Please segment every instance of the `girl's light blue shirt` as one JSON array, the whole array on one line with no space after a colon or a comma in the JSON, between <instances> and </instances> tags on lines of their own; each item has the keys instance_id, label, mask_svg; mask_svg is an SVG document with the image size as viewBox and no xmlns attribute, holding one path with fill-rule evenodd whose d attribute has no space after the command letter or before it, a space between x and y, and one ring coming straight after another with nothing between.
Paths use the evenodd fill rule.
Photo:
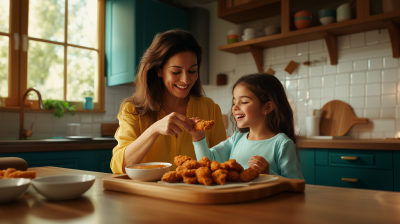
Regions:
<instances>
[{"instance_id":1,"label":"girl's light blue shirt","mask_svg":"<svg viewBox=\"0 0 400 224\"><path fill-rule=\"evenodd\" d=\"M248 131L247 133L241 133L237 131L229 138L210 149L208 147L205 138L197 142L193 142L197 159L201 159L203 157L207 157L211 160L215 160L221 163L233 158L246 169L248 168L248 162L252 156L258 155L263 157L268 161L270 168L269 173L273 175L277 175L288 178L300 179L304 179L296 153L296 148L294 142L283 133L279 133L275 136L269 139L254 141L247 140Z\"/></svg>"}]
</instances>

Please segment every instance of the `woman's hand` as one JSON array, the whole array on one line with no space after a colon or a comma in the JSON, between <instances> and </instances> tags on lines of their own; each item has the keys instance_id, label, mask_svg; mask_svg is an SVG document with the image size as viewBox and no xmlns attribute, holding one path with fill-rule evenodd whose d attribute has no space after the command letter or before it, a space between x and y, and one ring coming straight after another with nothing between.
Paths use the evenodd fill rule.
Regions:
<instances>
[{"instance_id":1,"label":"woman's hand","mask_svg":"<svg viewBox=\"0 0 400 224\"><path fill-rule=\"evenodd\" d=\"M261 174L269 174L269 165L268 161L267 161L261 156L255 155L257 156L252 156L249 161L248 164L249 167L255 169Z\"/></svg>"},{"instance_id":2,"label":"woman's hand","mask_svg":"<svg viewBox=\"0 0 400 224\"><path fill-rule=\"evenodd\" d=\"M193 130L188 133L192 134L192 138L193 142L196 142L201 140L205 138L205 131L197 131L193 128L191 129ZM196 122L200 120L200 119L196 117L197 118L190 118L190 120L192 123L192 125L196 123Z\"/></svg>"},{"instance_id":3,"label":"woman's hand","mask_svg":"<svg viewBox=\"0 0 400 224\"><path fill-rule=\"evenodd\" d=\"M162 119L156 122L152 125L153 131L159 134L166 135L173 135L180 134L184 131L182 129L186 130L187 132L191 132L193 128L193 124L191 120L190 120L185 116L181 114L174 112L172 112L172 113L166 116Z\"/></svg>"}]
</instances>

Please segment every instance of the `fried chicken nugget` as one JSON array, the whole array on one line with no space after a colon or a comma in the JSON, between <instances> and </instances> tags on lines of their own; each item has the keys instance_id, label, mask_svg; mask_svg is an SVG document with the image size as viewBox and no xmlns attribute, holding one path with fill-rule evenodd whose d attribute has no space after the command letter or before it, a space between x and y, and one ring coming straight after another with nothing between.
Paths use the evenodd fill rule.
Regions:
<instances>
[{"instance_id":1,"label":"fried chicken nugget","mask_svg":"<svg viewBox=\"0 0 400 224\"><path fill-rule=\"evenodd\" d=\"M204 167L208 167L209 169L211 162L211 160L209 158L205 157L203 157L203 158L199 160L197 164L197 168Z\"/></svg>"},{"instance_id":2,"label":"fried chicken nugget","mask_svg":"<svg viewBox=\"0 0 400 224\"><path fill-rule=\"evenodd\" d=\"M185 167L179 166L176 168L176 172L180 175L182 175L182 172L188 169Z\"/></svg>"},{"instance_id":3,"label":"fried chicken nugget","mask_svg":"<svg viewBox=\"0 0 400 224\"><path fill-rule=\"evenodd\" d=\"M0 178L3 178L6 170L0 170Z\"/></svg>"},{"instance_id":4,"label":"fried chicken nugget","mask_svg":"<svg viewBox=\"0 0 400 224\"><path fill-rule=\"evenodd\" d=\"M186 162L188 160L193 160L191 157L179 155L180 156L176 156L174 159L174 163L177 165L175 166L182 166L182 164Z\"/></svg>"},{"instance_id":5,"label":"fried chicken nugget","mask_svg":"<svg viewBox=\"0 0 400 224\"><path fill-rule=\"evenodd\" d=\"M238 172L234 171L228 171L226 180L232 182L236 182L240 181L240 177L239 179L240 176Z\"/></svg>"},{"instance_id":6,"label":"fried chicken nugget","mask_svg":"<svg viewBox=\"0 0 400 224\"><path fill-rule=\"evenodd\" d=\"M198 182L204 185L206 185L208 186L212 184L211 171L208 167L201 167L197 169L195 173L197 178Z\"/></svg>"},{"instance_id":7,"label":"fried chicken nugget","mask_svg":"<svg viewBox=\"0 0 400 224\"><path fill-rule=\"evenodd\" d=\"M225 162L229 167L229 171L235 171L239 173L243 171L245 169L238 163L237 163L235 159L231 159Z\"/></svg>"},{"instance_id":8,"label":"fried chicken nugget","mask_svg":"<svg viewBox=\"0 0 400 224\"><path fill-rule=\"evenodd\" d=\"M256 170L252 168L249 168L240 173L240 179L242 182L246 182L250 181L259 176L259 172Z\"/></svg>"},{"instance_id":9,"label":"fried chicken nugget","mask_svg":"<svg viewBox=\"0 0 400 224\"><path fill-rule=\"evenodd\" d=\"M197 163L199 163L195 160L187 160L186 162L182 164L183 169L184 168L191 169L196 169L197 167Z\"/></svg>"},{"instance_id":10,"label":"fried chicken nugget","mask_svg":"<svg viewBox=\"0 0 400 224\"><path fill-rule=\"evenodd\" d=\"M9 169L5 170L4 177L7 178L8 178L8 176L12 173L16 172L17 170L13 168L7 168Z\"/></svg>"},{"instance_id":11,"label":"fried chicken nugget","mask_svg":"<svg viewBox=\"0 0 400 224\"><path fill-rule=\"evenodd\" d=\"M194 124L194 130L197 131L203 131L210 130L213 126L216 123L213 120L209 121L202 120L196 117L196 122Z\"/></svg>"},{"instance_id":12,"label":"fried chicken nugget","mask_svg":"<svg viewBox=\"0 0 400 224\"><path fill-rule=\"evenodd\" d=\"M196 169L188 169L184 171L182 171L182 173L183 181L188 184L193 184L198 183L197 177L196 174Z\"/></svg>"},{"instance_id":13,"label":"fried chicken nugget","mask_svg":"<svg viewBox=\"0 0 400 224\"><path fill-rule=\"evenodd\" d=\"M182 181L183 178L182 177L178 172L174 171L170 171L166 173L165 173L162 178L161 180L165 182L174 183L176 183Z\"/></svg>"},{"instance_id":14,"label":"fried chicken nugget","mask_svg":"<svg viewBox=\"0 0 400 224\"><path fill-rule=\"evenodd\" d=\"M32 179L36 178L36 172L34 171L15 171L17 172L13 172L9 174L8 174L7 178L27 178Z\"/></svg>"},{"instance_id":15,"label":"fried chicken nugget","mask_svg":"<svg viewBox=\"0 0 400 224\"><path fill-rule=\"evenodd\" d=\"M217 184L224 185L225 183L228 171L221 169L218 170L213 173L212 174L212 178L213 182Z\"/></svg>"},{"instance_id":16,"label":"fried chicken nugget","mask_svg":"<svg viewBox=\"0 0 400 224\"><path fill-rule=\"evenodd\" d=\"M219 163L216 161L211 161L211 165L210 166L212 171L215 172L215 171L220 169L228 171L229 169L229 165L226 163Z\"/></svg>"}]
</instances>

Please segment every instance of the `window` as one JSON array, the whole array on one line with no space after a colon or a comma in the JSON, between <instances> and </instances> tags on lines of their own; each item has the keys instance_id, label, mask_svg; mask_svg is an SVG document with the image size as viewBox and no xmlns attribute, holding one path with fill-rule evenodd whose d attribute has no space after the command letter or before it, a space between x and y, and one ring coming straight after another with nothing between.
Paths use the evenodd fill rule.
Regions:
<instances>
[{"instance_id":1,"label":"window","mask_svg":"<svg viewBox=\"0 0 400 224\"><path fill-rule=\"evenodd\" d=\"M6 107L17 107L24 91L33 87L39 90L43 99L65 100L75 105L78 111L83 108L84 92L89 90L93 91L94 110L104 110L104 0L0 0L0 97L5 98ZM37 104L37 94L32 94L28 99Z\"/></svg>"}]
</instances>

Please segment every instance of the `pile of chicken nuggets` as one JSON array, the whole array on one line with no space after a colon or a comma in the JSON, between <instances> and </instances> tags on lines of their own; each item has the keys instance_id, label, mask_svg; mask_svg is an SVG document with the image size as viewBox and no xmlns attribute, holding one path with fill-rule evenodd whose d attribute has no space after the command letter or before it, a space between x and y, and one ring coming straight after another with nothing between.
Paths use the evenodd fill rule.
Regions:
<instances>
[{"instance_id":1,"label":"pile of chicken nuggets","mask_svg":"<svg viewBox=\"0 0 400 224\"><path fill-rule=\"evenodd\" d=\"M0 178L27 178L32 179L36 178L36 172L34 171L20 171L13 168L9 168L5 170L0 170Z\"/></svg>"},{"instance_id":2,"label":"pile of chicken nuggets","mask_svg":"<svg viewBox=\"0 0 400 224\"><path fill-rule=\"evenodd\" d=\"M246 182L250 181L259 176L259 172L255 169L249 168L245 170L243 168L235 159L231 159L223 163L219 163L216 161L212 161L206 157L204 157L198 161L186 156L179 155L174 158L174 162L177 166L176 171L171 171L164 174L161 181L172 183L182 182L189 184L194 184L198 183L209 186L213 183L221 185L224 185L226 181L235 182L241 181Z\"/></svg>"}]
</instances>

